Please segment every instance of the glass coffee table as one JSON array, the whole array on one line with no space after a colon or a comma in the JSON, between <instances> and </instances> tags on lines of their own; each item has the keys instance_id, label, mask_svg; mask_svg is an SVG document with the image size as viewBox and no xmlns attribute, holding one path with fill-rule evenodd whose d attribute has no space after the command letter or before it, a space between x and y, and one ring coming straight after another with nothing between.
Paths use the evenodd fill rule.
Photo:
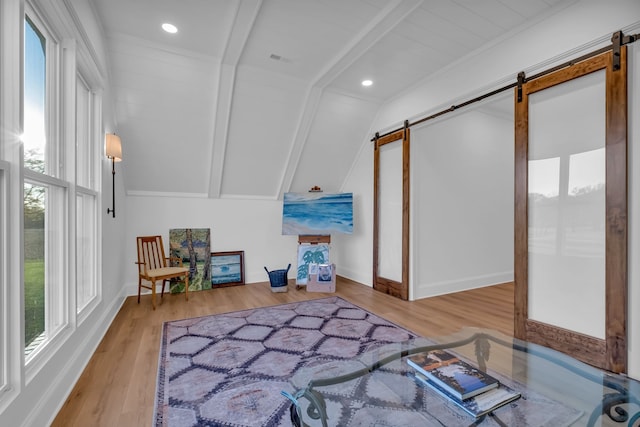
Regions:
<instances>
[{"instance_id":1,"label":"glass coffee table","mask_svg":"<svg viewBox=\"0 0 640 427\"><path fill-rule=\"evenodd\" d=\"M405 342L381 345L367 350L363 355L353 359L337 360L318 360L302 369L290 380L295 393L282 393L292 401L290 412L292 423L297 426L453 426L468 425L497 426L611 426L640 427L640 382L622 375L611 374L583 363L566 355L539 345L525 342L493 331L474 328L466 328L453 335L431 339L419 338ZM414 371L406 362L407 356L435 349L445 349L495 377L502 383L521 393L521 397L479 418L469 415L451 401L415 380Z\"/></svg>"}]
</instances>

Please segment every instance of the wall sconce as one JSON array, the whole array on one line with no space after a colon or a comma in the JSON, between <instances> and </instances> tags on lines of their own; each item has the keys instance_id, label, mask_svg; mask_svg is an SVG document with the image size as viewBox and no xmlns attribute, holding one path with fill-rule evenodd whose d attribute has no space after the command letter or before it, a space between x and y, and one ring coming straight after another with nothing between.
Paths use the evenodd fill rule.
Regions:
<instances>
[{"instance_id":1,"label":"wall sconce","mask_svg":"<svg viewBox=\"0 0 640 427\"><path fill-rule=\"evenodd\" d=\"M105 151L107 158L111 159L112 163L112 203L113 209L107 208L107 214L112 213L114 219L115 217L115 162L118 162L122 160L122 154L121 141L120 137L113 133L111 134L106 134L105 141Z\"/></svg>"}]
</instances>

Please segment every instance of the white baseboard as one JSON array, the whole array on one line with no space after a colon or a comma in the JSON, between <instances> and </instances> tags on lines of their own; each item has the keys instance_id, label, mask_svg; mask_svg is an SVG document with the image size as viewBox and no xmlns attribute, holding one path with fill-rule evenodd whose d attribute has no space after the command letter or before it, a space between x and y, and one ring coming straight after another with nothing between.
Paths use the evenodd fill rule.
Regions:
<instances>
[{"instance_id":1,"label":"white baseboard","mask_svg":"<svg viewBox=\"0 0 640 427\"><path fill-rule=\"evenodd\" d=\"M513 281L513 271L470 277L454 280L420 284L415 287L414 294L414 300L457 292L479 288Z\"/></svg>"},{"instance_id":2,"label":"white baseboard","mask_svg":"<svg viewBox=\"0 0 640 427\"><path fill-rule=\"evenodd\" d=\"M360 283L370 287L372 286L372 276L371 272L367 275L361 272L342 267L338 265L336 267L336 274L347 279Z\"/></svg>"}]
</instances>

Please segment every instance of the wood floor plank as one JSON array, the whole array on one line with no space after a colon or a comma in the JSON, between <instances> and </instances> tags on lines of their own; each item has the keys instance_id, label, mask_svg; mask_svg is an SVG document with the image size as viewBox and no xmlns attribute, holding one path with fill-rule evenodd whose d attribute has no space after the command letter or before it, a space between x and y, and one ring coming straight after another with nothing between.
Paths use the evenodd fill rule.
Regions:
<instances>
[{"instance_id":1,"label":"wood floor plank","mask_svg":"<svg viewBox=\"0 0 640 427\"><path fill-rule=\"evenodd\" d=\"M466 326L490 328L508 335L513 335L513 284L509 283L415 301L404 301L376 291L367 286L338 277L336 293L327 294L307 292L304 288L297 290L291 284L287 293L272 293L268 282L191 293L187 302L182 295L165 295L154 312L151 308L150 296L142 296L140 305L133 296L126 300L80 378L53 422L53 427L84 426L130 426L151 425L155 399L155 390L162 325L166 321L195 317L332 296L339 296L367 310L423 336L438 336L451 334Z\"/></svg>"}]
</instances>

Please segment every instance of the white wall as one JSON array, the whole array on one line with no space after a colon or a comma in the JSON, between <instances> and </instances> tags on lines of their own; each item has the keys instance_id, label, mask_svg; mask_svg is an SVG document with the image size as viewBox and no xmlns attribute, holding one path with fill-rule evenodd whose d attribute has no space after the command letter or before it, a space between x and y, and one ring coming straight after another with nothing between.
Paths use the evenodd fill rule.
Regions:
<instances>
[{"instance_id":1,"label":"white wall","mask_svg":"<svg viewBox=\"0 0 640 427\"><path fill-rule=\"evenodd\" d=\"M513 102L510 95L459 114L453 114L435 123L411 131L412 189L412 242L413 300L513 280L513 165L514 151ZM500 114L491 114L489 107L500 105Z\"/></svg>"},{"instance_id":2,"label":"white wall","mask_svg":"<svg viewBox=\"0 0 640 427\"><path fill-rule=\"evenodd\" d=\"M291 262L290 280L295 277L297 250L297 236L282 235L282 201L251 199L220 199L149 196L127 196L127 218L126 231L120 247L124 256L124 282L129 295L137 294L136 245L136 236L162 234L166 251L168 248L169 230L173 228L211 228L211 252L243 250L245 265L245 283L269 281L268 276L263 267L270 270L284 268Z\"/></svg>"},{"instance_id":3,"label":"white wall","mask_svg":"<svg viewBox=\"0 0 640 427\"><path fill-rule=\"evenodd\" d=\"M530 75L609 44L613 32L622 29L626 34L635 33L640 29L640 3L636 0L618 0L610 3L597 0L582 0L571 4L547 19L531 23L493 45L460 60L384 105L381 109L372 130L383 132L400 127L405 119L419 118L472 98L480 94L515 81L518 72L523 70ZM629 137L632 160L630 167L630 182L631 222L630 226L629 335L629 374L640 379L640 323L634 314L634 308L640 304L640 274L632 256L640 250L640 236L635 231L640 221L640 204L634 195L633 189L640 186L640 179L632 171L640 166L640 157L635 146L640 138L640 129L633 113L638 111L637 80L630 88ZM347 250L351 253L362 255L357 259L349 259L342 269L349 277L367 284L371 284L372 260L371 252L372 240L370 231L362 234L354 234L340 251ZM342 190L356 193L368 206L372 206L372 173L373 151L371 142L367 139ZM364 225L372 227L372 211L367 209L357 220ZM455 222L442 223L440 227L451 228L456 226ZM631 57L632 67L639 67L636 57Z\"/></svg>"},{"instance_id":4,"label":"white wall","mask_svg":"<svg viewBox=\"0 0 640 427\"><path fill-rule=\"evenodd\" d=\"M102 163L102 240L101 255L102 298L106 301L119 301L120 305L127 294L123 286L125 279L125 270L126 261L122 256L122 243L125 239L125 225L127 221L127 213L125 192L123 180L123 163L116 163L115 187L116 199L116 214L115 218L106 210L113 208L112 201L112 169L111 162L106 157Z\"/></svg>"},{"instance_id":5,"label":"white wall","mask_svg":"<svg viewBox=\"0 0 640 427\"><path fill-rule=\"evenodd\" d=\"M367 141L362 147L351 170L345 185L341 190L347 192L353 192L353 223L353 233L349 235L340 235L332 236L332 243L331 256L336 265L337 274L366 285L372 286L373 224L372 208L373 204L373 144Z\"/></svg>"}]
</instances>

